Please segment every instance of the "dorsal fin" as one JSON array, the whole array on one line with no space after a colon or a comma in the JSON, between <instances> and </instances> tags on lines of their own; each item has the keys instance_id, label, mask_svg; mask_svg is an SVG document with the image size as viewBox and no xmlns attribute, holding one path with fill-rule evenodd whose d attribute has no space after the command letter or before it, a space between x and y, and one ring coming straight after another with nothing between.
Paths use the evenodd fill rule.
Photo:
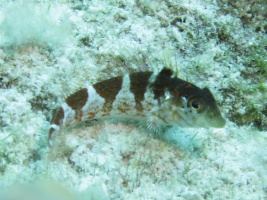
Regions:
<instances>
[{"instance_id":1,"label":"dorsal fin","mask_svg":"<svg viewBox=\"0 0 267 200\"><path fill-rule=\"evenodd\" d=\"M160 75L165 75L163 76L171 77L173 75L173 71L170 69L165 67L160 71Z\"/></svg>"}]
</instances>

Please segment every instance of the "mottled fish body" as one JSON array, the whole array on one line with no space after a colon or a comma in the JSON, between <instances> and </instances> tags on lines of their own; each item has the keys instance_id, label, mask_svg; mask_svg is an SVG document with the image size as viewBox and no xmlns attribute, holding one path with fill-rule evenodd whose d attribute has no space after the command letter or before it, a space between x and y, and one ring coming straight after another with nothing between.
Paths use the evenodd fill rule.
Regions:
<instances>
[{"instance_id":1,"label":"mottled fish body","mask_svg":"<svg viewBox=\"0 0 267 200\"><path fill-rule=\"evenodd\" d=\"M157 75L150 72L139 72L116 77L99 82L87 88L83 88L69 96L61 106L57 110L51 122L49 133L49 144L52 145L54 137L60 129L74 125L82 121L90 120L108 117L143 118L149 129L156 130L163 125L175 125L183 127L212 127L219 128L225 126L225 121L220 112L217 106L214 98L209 89L205 88L201 89L193 84L175 77L170 69L165 68Z\"/></svg>"}]
</instances>

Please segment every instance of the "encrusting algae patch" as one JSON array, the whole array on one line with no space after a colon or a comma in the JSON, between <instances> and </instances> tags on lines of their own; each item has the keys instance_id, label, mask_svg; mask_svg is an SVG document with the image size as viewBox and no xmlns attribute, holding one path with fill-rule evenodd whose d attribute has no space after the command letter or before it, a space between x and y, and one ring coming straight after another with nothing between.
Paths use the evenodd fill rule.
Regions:
<instances>
[{"instance_id":1,"label":"encrusting algae patch","mask_svg":"<svg viewBox=\"0 0 267 200\"><path fill-rule=\"evenodd\" d=\"M0 6L0 117L0 171L1 195L21 191L21 195L16 197L35 198L39 196L50 198L89 199L172 199L176 200L203 199L266 199L267 174L266 169L266 149L267 145L266 122L266 85L266 3L262 1L253 1L248 8L245 1L232 2L224 1L142 1L97 1L83 2L37 2L33 3L1 1ZM97 94L103 99L102 103L114 102L105 107L110 114L113 109L123 111L114 93L120 94L127 78L129 91L134 86L141 88L140 92L133 91L130 99L136 113L146 109L145 115L149 113L149 106L143 107L147 96L157 107L165 98L177 105L192 108L178 111L192 111L195 115L202 107L191 96L171 88L173 84L162 86L165 90L153 91L155 81L150 81L151 76L157 77L165 67L174 71L173 79L167 76L163 80L173 80L190 85L200 92L200 100L206 94L216 100L216 116L221 116L218 107L226 121L225 128L193 128L174 126L166 130L162 136L156 139L136 124L110 119L86 122L61 129L65 134L57 134L59 142L50 147L47 142L50 124L61 125L53 122L53 111L65 103L71 105L70 112L75 111L75 117L82 117L81 106L89 101L93 94ZM121 81L110 81L116 86L109 94L105 88L109 86L104 82L114 77L121 77ZM81 104L72 104L76 101L75 90L82 96ZM168 109L159 112L163 121L168 117ZM149 72L149 78L136 79ZM149 84L152 92L148 95L147 90ZM48 187L53 183L63 186ZM224 120L220 120L219 126L224 126ZM87 114L83 119L92 119ZM148 127L147 121L140 119ZM27 193L33 189L37 193ZM135 78L131 80L131 75L136 74ZM206 89L199 89L208 87L212 94ZM202 116L199 120L208 119Z\"/></svg>"}]
</instances>

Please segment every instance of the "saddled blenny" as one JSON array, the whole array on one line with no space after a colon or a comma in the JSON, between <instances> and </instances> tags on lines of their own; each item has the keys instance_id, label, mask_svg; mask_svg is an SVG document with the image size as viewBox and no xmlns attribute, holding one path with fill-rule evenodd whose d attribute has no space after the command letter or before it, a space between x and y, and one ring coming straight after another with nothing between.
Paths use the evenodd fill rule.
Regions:
<instances>
[{"instance_id":1,"label":"saddled blenny","mask_svg":"<svg viewBox=\"0 0 267 200\"><path fill-rule=\"evenodd\" d=\"M104 118L135 118L144 121L148 129L157 132L163 126L200 127L210 127L219 128L224 127L226 122L221 113L212 94L208 88L200 88L193 84L175 77L172 70L165 68L157 74L150 72L138 72L112 78L97 83L91 86L79 90L68 97L56 111L52 120L49 132L49 145L52 146L55 137L61 129L75 125L82 121Z\"/></svg>"}]
</instances>

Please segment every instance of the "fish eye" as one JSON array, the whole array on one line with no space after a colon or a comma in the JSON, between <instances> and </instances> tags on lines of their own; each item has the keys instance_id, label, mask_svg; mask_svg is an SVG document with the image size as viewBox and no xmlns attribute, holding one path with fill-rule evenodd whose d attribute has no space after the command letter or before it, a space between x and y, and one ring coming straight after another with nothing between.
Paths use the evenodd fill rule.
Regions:
<instances>
[{"instance_id":1,"label":"fish eye","mask_svg":"<svg viewBox=\"0 0 267 200\"><path fill-rule=\"evenodd\" d=\"M201 109L200 108L200 102L196 99L191 99L189 102L189 106L197 110Z\"/></svg>"}]
</instances>

